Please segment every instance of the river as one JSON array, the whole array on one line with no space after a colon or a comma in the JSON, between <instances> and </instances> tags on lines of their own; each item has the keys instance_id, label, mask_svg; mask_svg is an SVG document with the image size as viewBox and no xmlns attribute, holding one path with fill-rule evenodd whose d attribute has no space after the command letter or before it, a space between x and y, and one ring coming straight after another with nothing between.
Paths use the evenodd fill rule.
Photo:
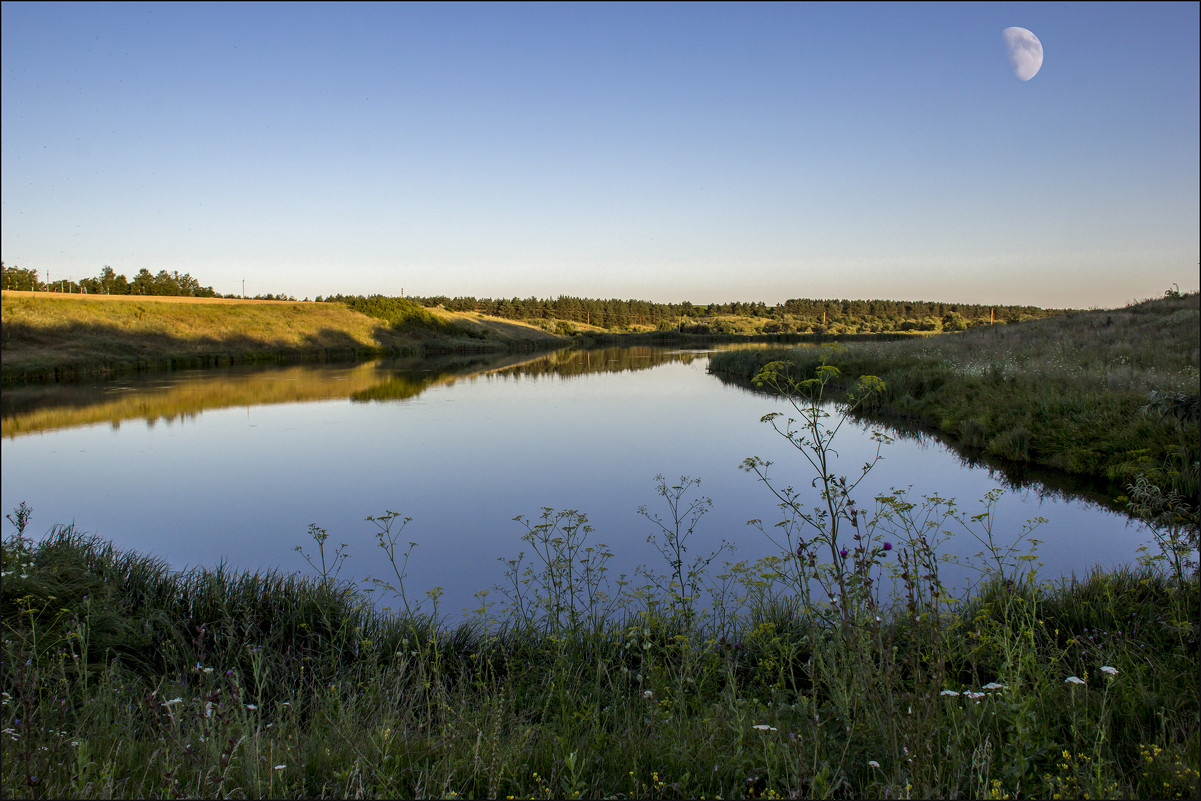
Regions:
<instances>
[{"instance_id":1,"label":"river","mask_svg":"<svg viewBox=\"0 0 1201 801\"><path fill-rule=\"evenodd\" d=\"M807 491L812 475L798 453L759 418L785 408L784 402L717 379L708 372L708 352L637 347L520 356L174 372L79 384L18 388L3 392L2 505L7 513L24 501L34 510L29 533L38 537L60 522L165 560L176 567L228 565L239 569L314 572L294 546L316 556L309 525L328 531L327 558L341 545L348 555L339 578L360 581L371 575L395 580L366 517L391 510L411 519L399 539L403 547L414 541L405 584L410 600L441 586L439 613L454 618L480 604L481 592L504 582L504 563L525 549L519 515L536 524L544 508L580 511L593 528L589 541L610 547L609 576L633 575L640 564L668 570L646 538L654 528L638 507L668 518L655 476L700 478L699 492L714 501L689 541L691 556L714 549L723 538L738 548L722 559L754 560L773 549L747 521L760 518L768 529L781 517L767 488L739 467L749 455L771 460L781 481ZM1090 497L1034 481L1014 483L995 468L971 463L930 436L896 435L857 492L862 507L892 487L910 487L911 498L937 493L973 515L989 489L1006 490L995 509L994 529L1006 543L1038 516L1040 575L1049 578L1134 562L1148 532ZM869 428L849 421L836 440L839 472L854 476L874 451ZM981 550L977 541L961 532L943 547L962 558ZM948 566L945 580L968 586L972 571Z\"/></svg>"}]
</instances>

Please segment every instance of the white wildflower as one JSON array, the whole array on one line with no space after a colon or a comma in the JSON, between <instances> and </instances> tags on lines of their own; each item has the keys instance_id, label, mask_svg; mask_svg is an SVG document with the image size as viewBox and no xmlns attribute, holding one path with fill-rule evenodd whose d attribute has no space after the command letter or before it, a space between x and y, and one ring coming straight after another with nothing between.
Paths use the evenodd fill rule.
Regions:
<instances>
[{"instance_id":1,"label":"white wildflower","mask_svg":"<svg viewBox=\"0 0 1201 801\"><path fill-rule=\"evenodd\" d=\"M980 692L966 691L962 694L966 697L970 699L978 702L981 698L985 697L986 693Z\"/></svg>"},{"instance_id":2,"label":"white wildflower","mask_svg":"<svg viewBox=\"0 0 1201 801\"><path fill-rule=\"evenodd\" d=\"M756 724L751 727L755 730L764 731L778 731L778 729L767 724Z\"/></svg>"},{"instance_id":3,"label":"white wildflower","mask_svg":"<svg viewBox=\"0 0 1201 801\"><path fill-rule=\"evenodd\" d=\"M993 691L1007 689L1007 685L995 682L991 682L983 686L983 690Z\"/></svg>"},{"instance_id":4,"label":"white wildflower","mask_svg":"<svg viewBox=\"0 0 1201 801\"><path fill-rule=\"evenodd\" d=\"M867 764L870 767L878 769L880 768L880 764L874 760L869 760Z\"/></svg>"},{"instance_id":5,"label":"white wildflower","mask_svg":"<svg viewBox=\"0 0 1201 801\"><path fill-rule=\"evenodd\" d=\"M168 706L180 703L183 701L182 697L177 697L163 702L162 706Z\"/></svg>"},{"instance_id":6,"label":"white wildflower","mask_svg":"<svg viewBox=\"0 0 1201 801\"><path fill-rule=\"evenodd\" d=\"M1115 668L1111 666L1103 666L1099 669L1110 676L1116 676L1119 671Z\"/></svg>"},{"instance_id":7,"label":"white wildflower","mask_svg":"<svg viewBox=\"0 0 1201 801\"><path fill-rule=\"evenodd\" d=\"M1084 685L1087 683L1085 681L1076 676L1072 675L1065 679L1065 683L1080 685Z\"/></svg>"},{"instance_id":8,"label":"white wildflower","mask_svg":"<svg viewBox=\"0 0 1201 801\"><path fill-rule=\"evenodd\" d=\"M947 696L956 697L960 695L960 693L956 691L950 690L944 690L940 692L940 696Z\"/></svg>"},{"instance_id":9,"label":"white wildflower","mask_svg":"<svg viewBox=\"0 0 1201 801\"><path fill-rule=\"evenodd\" d=\"M647 699L649 699L653 698L654 693L650 690L645 690L643 693L643 697Z\"/></svg>"},{"instance_id":10,"label":"white wildflower","mask_svg":"<svg viewBox=\"0 0 1201 801\"><path fill-rule=\"evenodd\" d=\"M277 771L286 769L287 765L285 764L281 764L274 766L274 768L273 769Z\"/></svg>"},{"instance_id":11,"label":"white wildflower","mask_svg":"<svg viewBox=\"0 0 1201 801\"><path fill-rule=\"evenodd\" d=\"M254 711L258 709L257 705L253 704L246 704L246 709Z\"/></svg>"}]
</instances>

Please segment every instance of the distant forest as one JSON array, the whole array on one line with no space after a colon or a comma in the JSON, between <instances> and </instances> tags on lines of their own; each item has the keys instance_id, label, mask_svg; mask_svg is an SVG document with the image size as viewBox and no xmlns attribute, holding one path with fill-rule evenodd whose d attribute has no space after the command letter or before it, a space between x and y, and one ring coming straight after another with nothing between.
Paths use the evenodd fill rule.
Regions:
<instances>
[{"instance_id":1,"label":"distant forest","mask_svg":"<svg viewBox=\"0 0 1201 801\"><path fill-rule=\"evenodd\" d=\"M501 299L439 296L399 298L337 294L316 300L343 303L360 311L387 319L404 317L406 327L425 324L437 328L439 321L427 314L415 314L416 307L441 308L456 312L470 312L533 323L555 333L571 334L583 326L613 331L675 330L697 334L822 334L959 331L978 325L1016 322L1055 315L1058 311L1029 306L964 304L921 301L792 299L772 306L761 302L736 302L712 304L674 303L561 296L555 299L517 298ZM238 297L218 294L187 274L162 270L155 274L143 267L131 281L106 265L95 279L41 281L37 271L2 265L1 289L91 294L214 297ZM286 294L265 294L253 299L296 300Z\"/></svg>"},{"instance_id":2,"label":"distant forest","mask_svg":"<svg viewBox=\"0 0 1201 801\"><path fill-rule=\"evenodd\" d=\"M501 299L435 296L406 298L427 307L441 307L451 311L470 312L523 321L564 321L613 330L663 330L678 329L694 333L736 334L743 333L877 333L899 331L957 331L973 326L1002 322L1007 323L1050 316L1058 312L1029 306L959 304L921 301L791 299L779 304L737 302L714 304L666 304L635 300L598 300L568 296L555 299L519 298Z\"/></svg>"}]
</instances>

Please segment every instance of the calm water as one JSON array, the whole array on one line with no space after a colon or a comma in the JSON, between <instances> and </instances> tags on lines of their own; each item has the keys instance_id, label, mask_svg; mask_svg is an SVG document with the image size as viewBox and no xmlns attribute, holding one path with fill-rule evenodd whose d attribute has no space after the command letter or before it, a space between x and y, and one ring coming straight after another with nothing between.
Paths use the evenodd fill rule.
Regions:
<instances>
[{"instance_id":1,"label":"calm water","mask_svg":"<svg viewBox=\"0 0 1201 801\"><path fill-rule=\"evenodd\" d=\"M778 477L800 489L812 478L795 452L759 418L784 406L780 401L724 383L707 372L708 354L635 347L488 361L477 359L173 373L90 385L4 391L2 507L7 513L23 500L34 509L33 535L64 522L182 567L226 562L244 568L311 572L293 546L312 547L306 531L312 522L328 530L331 544L346 543L351 556L341 578L386 575L368 517L391 509L413 518L400 540L416 541L406 585L417 597L435 585L446 590L439 609L453 616L475 603L473 595L502 581L500 558L514 558L523 547L517 514L534 520L544 507L581 510L595 529L591 539L611 546L613 577L643 563L666 569L646 541L651 525L637 513L639 505L667 515L653 477L697 476L714 505L694 535L693 554L725 538L737 544L736 559L753 559L771 551L747 520L778 520L771 493L738 466L750 455L772 460ZM1004 540L1035 516L1049 519L1038 531L1045 576L1133 562L1147 534L1124 517L1084 498L1035 484L1008 490L998 506L996 527ZM930 438L898 437L858 493L862 506L893 485L954 498L971 514L989 489L1006 486L1000 473L973 466ZM840 471L854 474L875 449L862 428L848 424L839 435ZM959 555L977 552L977 543L962 535L947 546Z\"/></svg>"}]
</instances>

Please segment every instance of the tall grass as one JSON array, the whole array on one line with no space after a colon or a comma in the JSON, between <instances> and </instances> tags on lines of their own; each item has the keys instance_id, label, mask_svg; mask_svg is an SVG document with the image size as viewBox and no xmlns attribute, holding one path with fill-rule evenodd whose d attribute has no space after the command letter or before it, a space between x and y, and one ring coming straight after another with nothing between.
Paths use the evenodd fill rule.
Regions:
<instances>
[{"instance_id":1,"label":"tall grass","mask_svg":"<svg viewBox=\"0 0 1201 801\"><path fill-rule=\"evenodd\" d=\"M6 542L2 681L3 785L7 797L308 797L312 796L629 797L1195 797L1197 786L1197 586L1144 570L1095 575L1053 586L995 583L955 610L900 605L831 629L822 615L774 597L768 581L749 569L740 573L743 610L717 631L627 597L606 621L478 616L454 627L433 626L428 616L382 615L353 587L274 574L234 574L221 569L177 574L155 559L123 552L65 527L33 547Z\"/></svg>"},{"instance_id":2,"label":"tall grass","mask_svg":"<svg viewBox=\"0 0 1201 801\"><path fill-rule=\"evenodd\" d=\"M878 374L887 386L878 403L863 411L864 415L918 424L959 445L1018 463L1031 463L1108 482L1120 491L1144 472L1159 471L1159 482L1195 499L1199 489L1196 464L1197 421L1165 420L1140 412L1153 392L1197 394L1201 373L1201 296L1194 294L1138 303L1119 310L1079 312L1017 324L973 328L965 332L907 341L848 344L838 353L838 364L849 374ZM812 349L720 353L711 359L711 369L720 376L749 380L766 362L786 361L795 375L808 375L821 363L823 353Z\"/></svg>"}]
</instances>

